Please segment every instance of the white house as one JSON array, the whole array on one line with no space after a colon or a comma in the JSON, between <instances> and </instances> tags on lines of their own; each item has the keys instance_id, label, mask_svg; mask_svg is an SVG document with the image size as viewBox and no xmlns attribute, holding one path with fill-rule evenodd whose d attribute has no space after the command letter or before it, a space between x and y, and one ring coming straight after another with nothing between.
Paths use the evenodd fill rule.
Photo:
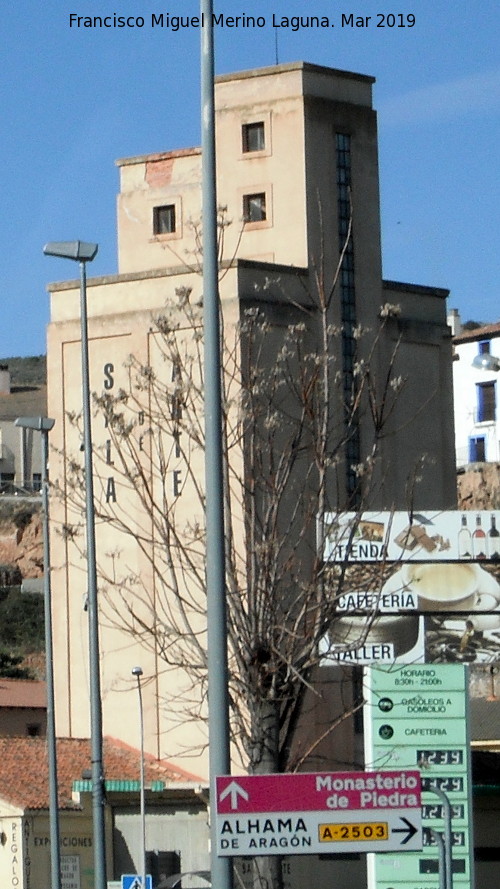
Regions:
<instances>
[{"instance_id":1,"label":"white house","mask_svg":"<svg viewBox=\"0 0 500 889\"><path fill-rule=\"evenodd\" d=\"M461 329L458 313L454 311L450 319L452 327L454 348L453 374L456 453L457 466L478 462L500 462L500 416L498 404L499 373L500 361L496 368L489 369L473 366L474 359L482 355L490 355L500 359L500 322L487 325L468 330Z\"/></svg>"}]
</instances>

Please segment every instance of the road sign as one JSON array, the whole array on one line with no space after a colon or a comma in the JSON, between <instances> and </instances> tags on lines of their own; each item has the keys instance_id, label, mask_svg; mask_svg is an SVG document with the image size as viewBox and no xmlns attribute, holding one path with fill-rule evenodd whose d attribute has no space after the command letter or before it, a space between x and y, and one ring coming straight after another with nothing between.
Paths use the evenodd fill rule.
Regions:
<instances>
[{"instance_id":1,"label":"road sign","mask_svg":"<svg viewBox=\"0 0 500 889\"><path fill-rule=\"evenodd\" d=\"M130 875L122 875L121 880L121 885L122 889L143 889L143 878L139 875L134 874ZM152 875L146 875L146 889L152 889Z\"/></svg>"},{"instance_id":2,"label":"road sign","mask_svg":"<svg viewBox=\"0 0 500 889\"><path fill-rule=\"evenodd\" d=\"M420 773L414 769L382 772L347 772L282 774L233 777L223 776L217 778L217 832L218 854L222 856L302 854L323 854L335 852L405 851L422 848L421 815L421 790Z\"/></svg>"},{"instance_id":3,"label":"road sign","mask_svg":"<svg viewBox=\"0 0 500 889\"><path fill-rule=\"evenodd\" d=\"M368 866L368 884L371 889L435 889L439 866L439 855L433 831L444 833L444 807L440 799L431 790L435 788L445 793L451 805L453 862L453 886L457 889L470 889L472 867L472 843L470 834L471 812L469 778L470 760L467 727L466 671L461 664L413 664L386 669L372 668L367 671L365 686L368 702L365 713L366 759L388 768L421 767L423 804L423 849L408 856L376 855Z\"/></svg>"}]
</instances>

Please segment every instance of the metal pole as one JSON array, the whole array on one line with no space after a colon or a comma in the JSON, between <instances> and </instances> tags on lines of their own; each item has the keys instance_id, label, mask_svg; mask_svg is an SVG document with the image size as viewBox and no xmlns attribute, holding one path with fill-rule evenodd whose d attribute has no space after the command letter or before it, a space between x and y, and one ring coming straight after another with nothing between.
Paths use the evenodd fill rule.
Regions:
<instances>
[{"instance_id":1,"label":"metal pole","mask_svg":"<svg viewBox=\"0 0 500 889\"><path fill-rule=\"evenodd\" d=\"M137 682L139 705L140 746L140 808L141 830L141 865L142 883L143 889L146 889L147 881L146 854L146 824L145 801L145 772L144 749L144 723L141 678L143 672L141 667L133 667L132 674L136 676Z\"/></svg>"},{"instance_id":2,"label":"metal pole","mask_svg":"<svg viewBox=\"0 0 500 889\"><path fill-rule=\"evenodd\" d=\"M449 798L443 791L438 788L428 788L428 792L431 792L438 796L443 805L444 837L445 871L445 889L453 889L453 870L452 865L453 861L452 848L452 821L451 806Z\"/></svg>"},{"instance_id":3,"label":"metal pole","mask_svg":"<svg viewBox=\"0 0 500 889\"><path fill-rule=\"evenodd\" d=\"M227 629L225 574L221 385L221 350L219 308L215 139L214 49L211 0L201 0L201 91L203 268L204 342L205 404L205 482L206 486L207 608L209 731L209 760L211 807L211 884L214 889L232 889L232 867L230 858L218 857L215 810L216 800L215 777L230 772L229 713L227 650Z\"/></svg>"},{"instance_id":4,"label":"metal pole","mask_svg":"<svg viewBox=\"0 0 500 889\"><path fill-rule=\"evenodd\" d=\"M435 840L438 848L439 860L439 889L446 889L446 857L444 840L441 834L433 829L430 830Z\"/></svg>"},{"instance_id":5,"label":"metal pole","mask_svg":"<svg viewBox=\"0 0 500 889\"><path fill-rule=\"evenodd\" d=\"M47 712L47 738L49 789L50 854L51 864L51 889L60 889L61 884L60 837L59 822L57 762L54 695L54 674L51 594L49 520L48 452L48 428L43 429L43 418L40 418L40 423L42 442L42 503L43 537L44 593L45 642L46 654ZM44 423L53 425L54 421L47 418Z\"/></svg>"},{"instance_id":6,"label":"metal pole","mask_svg":"<svg viewBox=\"0 0 500 889\"><path fill-rule=\"evenodd\" d=\"M80 299L81 333L82 384L85 482L88 593L90 700L92 787L93 811L94 877L94 889L107 889L106 869L103 750L101 686L100 677L96 551L95 540L95 515L94 498L89 369L89 355L86 280L86 261L80 261Z\"/></svg>"}]
</instances>

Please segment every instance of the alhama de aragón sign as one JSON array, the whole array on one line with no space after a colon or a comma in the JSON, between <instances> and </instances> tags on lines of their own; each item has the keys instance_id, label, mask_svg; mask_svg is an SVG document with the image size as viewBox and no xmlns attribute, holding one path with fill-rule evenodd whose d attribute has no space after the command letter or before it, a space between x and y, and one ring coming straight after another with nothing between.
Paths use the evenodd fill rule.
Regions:
<instances>
[{"instance_id":1,"label":"alhama de arag\u00f3n sign","mask_svg":"<svg viewBox=\"0 0 500 889\"><path fill-rule=\"evenodd\" d=\"M217 778L217 834L218 856L313 854L385 851L408 851L420 849L422 844L421 825L421 788L420 773L415 769L402 771L309 773L244 776L222 776Z\"/></svg>"}]
</instances>

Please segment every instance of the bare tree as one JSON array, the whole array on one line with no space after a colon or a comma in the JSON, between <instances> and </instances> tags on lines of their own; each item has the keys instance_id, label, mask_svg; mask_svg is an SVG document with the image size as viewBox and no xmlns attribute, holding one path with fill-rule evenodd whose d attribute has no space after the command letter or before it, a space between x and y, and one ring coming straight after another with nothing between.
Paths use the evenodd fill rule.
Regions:
<instances>
[{"instance_id":1,"label":"bare tree","mask_svg":"<svg viewBox=\"0 0 500 889\"><path fill-rule=\"evenodd\" d=\"M298 766L312 749L292 750L306 693L318 694L313 675L320 661L319 643L335 619L337 598L343 592L343 571L333 579L322 563L325 529L318 517L332 510L361 510L367 501L380 445L404 380L393 378L394 353L388 356L382 379L376 379L374 359L387 322L398 309L384 306L377 331L353 332L362 347L353 362L352 385L347 394L342 366L342 327L333 321L336 277L328 289L318 272L313 288L300 286L290 298L277 275L239 306L238 318L223 319L222 356L224 483L229 666L232 738L241 760L251 772L270 772ZM163 313L154 319L154 352L147 363L131 355L127 365L128 386L118 392L95 395L95 410L104 416L115 457L114 471L122 493L119 510L105 484L106 450L98 448L95 457L97 519L115 529L122 542L99 563L103 618L153 648L176 678L168 707L180 722L204 720L206 713L206 621L203 456L204 450L202 305L200 297L184 287L169 299ZM364 459L352 468L357 482L349 497L345 494L346 446L362 422L372 439ZM70 497L76 509L83 490L81 462L75 457L69 462ZM127 553L137 547L150 572L137 571ZM79 545L78 524L69 522L64 532ZM368 617L358 644L362 644L374 615Z\"/></svg>"}]
</instances>

